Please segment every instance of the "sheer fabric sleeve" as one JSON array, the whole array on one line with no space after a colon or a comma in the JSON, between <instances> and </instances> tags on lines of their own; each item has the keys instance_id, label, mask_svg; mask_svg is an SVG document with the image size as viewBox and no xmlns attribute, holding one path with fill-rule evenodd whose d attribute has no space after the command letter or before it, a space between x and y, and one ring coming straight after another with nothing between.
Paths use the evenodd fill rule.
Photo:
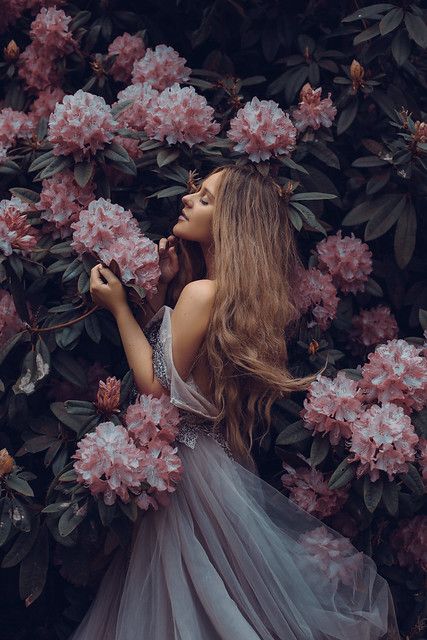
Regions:
<instances>
[{"instance_id":1,"label":"sheer fabric sleeve","mask_svg":"<svg viewBox=\"0 0 427 640\"><path fill-rule=\"evenodd\" d=\"M172 338L171 317L174 309L166 305L159 309L150 321L145 330L147 336L151 329L160 323L154 346L153 359L155 374L163 385L169 389L171 403L181 409L198 415L204 418L214 419L218 413L216 408L201 392L195 383L191 373L185 381L181 378L174 365L172 353Z\"/></svg>"}]
</instances>

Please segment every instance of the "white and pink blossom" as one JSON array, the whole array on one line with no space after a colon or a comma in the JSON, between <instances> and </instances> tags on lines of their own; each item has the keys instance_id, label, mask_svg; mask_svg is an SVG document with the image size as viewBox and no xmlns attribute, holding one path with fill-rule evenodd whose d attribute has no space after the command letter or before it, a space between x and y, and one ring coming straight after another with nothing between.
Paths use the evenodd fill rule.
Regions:
<instances>
[{"instance_id":1,"label":"white and pink blossom","mask_svg":"<svg viewBox=\"0 0 427 640\"><path fill-rule=\"evenodd\" d=\"M134 63L145 55L145 47L141 37L124 32L123 34L115 38L110 44L108 48L108 55L117 55L111 67L110 72L113 78L119 82L130 82Z\"/></svg>"},{"instance_id":2,"label":"white and pink blossom","mask_svg":"<svg viewBox=\"0 0 427 640\"><path fill-rule=\"evenodd\" d=\"M342 508L348 497L348 489L343 488L337 489L330 489L328 485L328 478L319 469L300 467L295 469L283 461L282 466L288 472L280 477L284 487L289 490L289 499L296 503L299 507L319 518L326 518L338 512Z\"/></svg>"},{"instance_id":3,"label":"white and pink blossom","mask_svg":"<svg viewBox=\"0 0 427 640\"><path fill-rule=\"evenodd\" d=\"M324 270L330 273L335 286L344 293L356 293L364 290L366 282L372 270L372 253L369 249L368 245L355 236L352 231L351 236L342 237L341 228L335 235L331 235L319 242L316 247L316 251L320 269Z\"/></svg>"},{"instance_id":4,"label":"white and pink blossom","mask_svg":"<svg viewBox=\"0 0 427 640\"><path fill-rule=\"evenodd\" d=\"M156 46L154 50L149 48L146 50L145 55L134 63L132 73L132 83L141 83L148 82L157 90L162 91L175 83L179 83L188 80L190 75L191 69L185 66L186 59L181 57L172 47L161 44Z\"/></svg>"},{"instance_id":5,"label":"white and pink blossom","mask_svg":"<svg viewBox=\"0 0 427 640\"><path fill-rule=\"evenodd\" d=\"M309 127L316 130L322 126L326 128L331 127L332 123L335 118L337 111L330 98L331 94L329 92L327 98L321 99L322 88L320 87L315 90L311 87L310 83L306 83L301 90L299 107L292 113L292 118L298 131L303 132Z\"/></svg>"},{"instance_id":6,"label":"white and pink blossom","mask_svg":"<svg viewBox=\"0 0 427 640\"><path fill-rule=\"evenodd\" d=\"M337 295L337 291L332 281L332 276L328 273L324 273L313 267L307 269L300 269L299 280L300 284L296 298L296 303L300 314L304 314L310 311L312 318L307 324L308 328L318 325L324 332L328 329L332 321L336 316L339 299Z\"/></svg>"}]
</instances>

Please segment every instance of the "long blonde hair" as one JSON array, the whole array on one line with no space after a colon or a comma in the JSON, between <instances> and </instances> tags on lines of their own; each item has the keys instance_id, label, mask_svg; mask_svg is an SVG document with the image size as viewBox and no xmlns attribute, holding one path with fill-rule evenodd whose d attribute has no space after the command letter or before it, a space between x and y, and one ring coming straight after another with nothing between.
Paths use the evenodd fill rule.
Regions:
<instances>
[{"instance_id":1,"label":"long blonde hair","mask_svg":"<svg viewBox=\"0 0 427 640\"><path fill-rule=\"evenodd\" d=\"M225 165L215 169L210 173L223 172L217 193L212 227L214 251L214 264L217 287L214 307L202 351L207 357L211 378L212 400L220 411L214 427L220 424L232 452L236 457L249 462L257 419L263 420L267 427L263 437L267 434L271 424L271 407L276 400L293 392L305 390L316 377L317 373L301 378L293 378L287 368L287 349L286 340L295 330L300 316L295 299L298 289L298 267L302 267L293 228L287 215L287 207L271 176L264 176L251 165ZM168 289L167 304L174 305L183 287L190 281L206 277L206 267L199 243L179 239L180 270Z\"/></svg>"}]
</instances>

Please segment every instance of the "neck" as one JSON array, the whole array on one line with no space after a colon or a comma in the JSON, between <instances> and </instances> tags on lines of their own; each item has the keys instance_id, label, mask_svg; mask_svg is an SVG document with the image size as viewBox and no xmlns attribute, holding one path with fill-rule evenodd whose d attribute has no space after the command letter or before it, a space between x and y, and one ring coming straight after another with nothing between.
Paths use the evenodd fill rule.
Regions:
<instances>
[{"instance_id":1,"label":"neck","mask_svg":"<svg viewBox=\"0 0 427 640\"><path fill-rule=\"evenodd\" d=\"M206 266L206 278L212 280L215 278L214 259L214 255L213 248L211 244L202 244L201 242L201 246Z\"/></svg>"}]
</instances>

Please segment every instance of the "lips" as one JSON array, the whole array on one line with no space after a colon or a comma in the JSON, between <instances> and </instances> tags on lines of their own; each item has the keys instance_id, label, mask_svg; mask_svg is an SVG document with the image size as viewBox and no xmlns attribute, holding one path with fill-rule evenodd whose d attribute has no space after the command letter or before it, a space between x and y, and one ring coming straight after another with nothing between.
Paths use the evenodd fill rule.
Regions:
<instances>
[{"instance_id":1,"label":"lips","mask_svg":"<svg viewBox=\"0 0 427 640\"><path fill-rule=\"evenodd\" d=\"M182 209L181 215L187 220L189 220L187 216L186 215Z\"/></svg>"}]
</instances>

